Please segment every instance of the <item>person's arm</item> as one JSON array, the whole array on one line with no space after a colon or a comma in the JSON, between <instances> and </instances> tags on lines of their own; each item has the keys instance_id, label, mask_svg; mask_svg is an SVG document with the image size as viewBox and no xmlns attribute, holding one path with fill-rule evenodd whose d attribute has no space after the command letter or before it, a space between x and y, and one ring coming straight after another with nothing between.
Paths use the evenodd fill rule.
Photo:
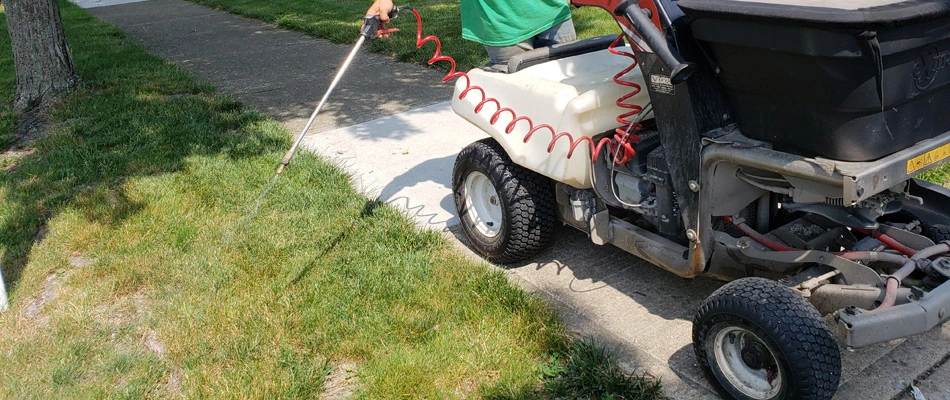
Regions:
<instances>
[{"instance_id":1,"label":"person's arm","mask_svg":"<svg viewBox=\"0 0 950 400\"><path fill-rule=\"evenodd\" d=\"M381 22L380 29L385 29L386 23L390 20L389 15L394 6L392 0L375 0L366 12L366 16L379 16ZM388 37L388 34L384 34L380 37Z\"/></svg>"}]
</instances>

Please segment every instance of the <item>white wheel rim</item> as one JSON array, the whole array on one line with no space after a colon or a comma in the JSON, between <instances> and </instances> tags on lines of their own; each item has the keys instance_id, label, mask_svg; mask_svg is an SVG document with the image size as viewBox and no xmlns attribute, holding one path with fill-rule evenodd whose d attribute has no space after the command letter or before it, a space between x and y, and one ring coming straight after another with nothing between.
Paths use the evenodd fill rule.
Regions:
<instances>
[{"instance_id":1,"label":"white wheel rim","mask_svg":"<svg viewBox=\"0 0 950 400\"><path fill-rule=\"evenodd\" d=\"M728 327L718 332L714 341L714 351L717 364L730 384L749 397L756 399L769 399L775 397L781 391L784 372L778 364L775 356L771 349L758 337L750 331L737 327ZM770 365L758 369L751 367L742 359L742 350L747 346L755 346L759 350L763 349L768 353L759 355L760 361Z\"/></svg>"},{"instance_id":2,"label":"white wheel rim","mask_svg":"<svg viewBox=\"0 0 950 400\"><path fill-rule=\"evenodd\" d=\"M495 188L489 178L481 172L473 171L466 178L464 184L464 200L467 208L466 212L470 217L475 229L482 235L491 239L500 233L503 215L500 199Z\"/></svg>"}]
</instances>

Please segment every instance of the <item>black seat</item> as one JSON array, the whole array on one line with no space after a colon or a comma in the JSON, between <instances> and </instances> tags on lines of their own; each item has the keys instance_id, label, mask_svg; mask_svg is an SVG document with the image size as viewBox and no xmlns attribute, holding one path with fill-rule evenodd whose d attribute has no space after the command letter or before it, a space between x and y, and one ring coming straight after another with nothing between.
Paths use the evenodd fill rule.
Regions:
<instances>
[{"instance_id":1,"label":"black seat","mask_svg":"<svg viewBox=\"0 0 950 400\"><path fill-rule=\"evenodd\" d=\"M616 39L617 35L606 35L604 36L592 37L572 42L559 44L538 48L512 57L507 64L507 73L513 73L523 69L549 61L575 56L605 49Z\"/></svg>"}]
</instances>

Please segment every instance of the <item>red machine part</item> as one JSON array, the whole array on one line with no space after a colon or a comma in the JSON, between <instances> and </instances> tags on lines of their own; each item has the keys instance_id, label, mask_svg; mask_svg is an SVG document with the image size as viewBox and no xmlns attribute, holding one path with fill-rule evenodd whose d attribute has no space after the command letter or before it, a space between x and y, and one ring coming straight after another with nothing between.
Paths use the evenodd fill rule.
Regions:
<instances>
[{"instance_id":1,"label":"red machine part","mask_svg":"<svg viewBox=\"0 0 950 400\"><path fill-rule=\"evenodd\" d=\"M480 113L486 104L494 104L497 109L488 120L494 125L503 114L509 114L512 119L505 128L505 134L511 134L520 121L528 124L528 130L523 140L526 144L537 131L546 130L551 134L551 140L547 148L548 153L552 153L558 141L565 137L570 143L567 158L571 157L578 146L586 142L590 148L592 160L596 161L597 157L606 145L614 156L614 162L619 165L629 162L636 154L632 144L641 140L634 133L618 128L613 138L603 138L596 142L588 136L582 136L576 139L569 132L558 132L548 124L535 125L528 116L519 116L512 108L503 107L497 99L489 97L481 87L472 84L468 74L462 71L456 71L456 63L452 57L441 54L441 40L434 35L422 36L422 20L418 12L412 9L417 21L416 47L420 48L427 42L434 42L436 47L432 57L427 61L430 65L440 61L450 62L450 71L443 77L442 82L447 82L456 78L464 79L465 87L459 94L459 99L463 99L473 91L481 94L482 98L473 111ZM630 57L633 61L631 65L613 77L617 84L633 88L632 92L619 98L616 103L620 107L630 110L618 116L617 121L627 127L633 123L626 118L642 113L642 106L625 103L625 101L643 90L635 83L619 79L638 65L636 57L631 53L614 49L622 40L622 34L611 45L609 50L614 54ZM636 126L631 131L640 129Z\"/></svg>"}]
</instances>

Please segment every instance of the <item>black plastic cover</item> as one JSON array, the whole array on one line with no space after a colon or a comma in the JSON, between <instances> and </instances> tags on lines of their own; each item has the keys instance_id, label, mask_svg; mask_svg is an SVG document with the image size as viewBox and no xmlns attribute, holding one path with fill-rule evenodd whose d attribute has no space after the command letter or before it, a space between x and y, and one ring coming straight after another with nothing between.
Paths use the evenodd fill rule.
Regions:
<instances>
[{"instance_id":1,"label":"black plastic cover","mask_svg":"<svg viewBox=\"0 0 950 400\"><path fill-rule=\"evenodd\" d=\"M507 65L507 73L513 73L529 67L549 61L565 58L607 49L612 42L617 39L617 35L606 35L583 39L572 42L557 44L551 46L541 47L516 55L510 58ZM622 41L619 45L623 45Z\"/></svg>"},{"instance_id":2,"label":"black plastic cover","mask_svg":"<svg viewBox=\"0 0 950 400\"><path fill-rule=\"evenodd\" d=\"M858 10L721 0L681 0L677 3L691 20L693 35L708 49L710 62L715 64L740 128L746 136L772 143L779 149L810 156L819 156L846 161L868 161L883 157L950 130L950 0L921 0L893 3ZM823 0L773 0L788 3L821 4Z\"/></svg>"},{"instance_id":3,"label":"black plastic cover","mask_svg":"<svg viewBox=\"0 0 950 400\"><path fill-rule=\"evenodd\" d=\"M686 15L712 17L736 17L747 20L759 20L832 25L837 28L876 26L892 28L938 19L950 14L950 0L917 0L903 1L873 0L869 1L855 0L848 1L832 0L785 0L765 1L723 0L680 0L676 2ZM857 7L848 8L849 4Z\"/></svg>"}]
</instances>

